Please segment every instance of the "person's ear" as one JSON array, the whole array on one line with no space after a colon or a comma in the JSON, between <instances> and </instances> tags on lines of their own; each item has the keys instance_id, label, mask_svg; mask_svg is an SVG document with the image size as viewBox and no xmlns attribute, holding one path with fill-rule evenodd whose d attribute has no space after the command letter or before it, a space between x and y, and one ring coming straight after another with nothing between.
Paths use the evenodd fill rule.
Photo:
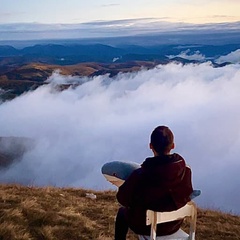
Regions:
<instances>
[{"instance_id":1,"label":"person's ear","mask_svg":"<svg viewBox=\"0 0 240 240\"><path fill-rule=\"evenodd\" d=\"M172 143L171 150L175 148L175 143Z\"/></svg>"},{"instance_id":2,"label":"person's ear","mask_svg":"<svg viewBox=\"0 0 240 240\"><path fill-rule=\"evenodd\" d=\"M151 143L149 143L149 147L152 151L153 149L153 147Z\"/></svg>"}]
</instances>

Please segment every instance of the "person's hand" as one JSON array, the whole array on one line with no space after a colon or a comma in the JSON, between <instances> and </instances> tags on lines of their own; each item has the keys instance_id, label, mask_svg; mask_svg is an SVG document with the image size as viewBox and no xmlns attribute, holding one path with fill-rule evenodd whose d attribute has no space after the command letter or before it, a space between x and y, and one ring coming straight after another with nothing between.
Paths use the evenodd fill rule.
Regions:
<instances>
[{"instance_id":1,"label":"person's hand","mask_svg":"<svg viewBox=\"0 0 240 240\"><path fill-rule=\"evenodd\" d=\"M120 187L124 182L124 180L118 179L119 180L110 181L112 184L118 187Z\"/></svg>"}]
</instances>

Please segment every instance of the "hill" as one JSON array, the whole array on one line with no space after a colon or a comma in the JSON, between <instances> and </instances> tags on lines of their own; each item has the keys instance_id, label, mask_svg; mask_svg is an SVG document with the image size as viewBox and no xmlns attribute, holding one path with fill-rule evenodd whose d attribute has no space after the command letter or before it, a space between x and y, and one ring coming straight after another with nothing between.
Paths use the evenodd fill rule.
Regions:
<instances>
[{"instance_id":1,"label":"hill","mask_svg":"<svg viewBox=\"0 0 240 240\"><path fill-rule=\"evenodd\" d=\"M31 187L16 185L2 185L0 187L0 239L5 240L9 239L14 240L56 239L61 240L65 240L69 239L74 240L78 239L83 240L88 240L92 239L101 240L108 240L113 239L115 215L119 206L115 197L116 192L112 191L95 191L84 189L62 188L47 187L43 188L37 187ZM235 240L240 239L240 217L216 211L202 209L198 209L197 229L196 240L217 240L221 239L228 240ZM128 240L138 240L137 236L131 231L128 235ZM98 197L95 199L86 198L86 193L93 193Z\"/></svg>"},{"instance_id":2,"label":"hill","mask_svg":"<svg viewBox=\"0 0 240 240\"><path fill-rule=\"evenodd\" d=\"M32 139L27 138L23 137L1 137L0 135L0 171L5 168L7 168L12 164L16 163L16 162L20 161L24 153L28 150L32 149L34 146L34 140Z\"/></svg>"},{"instance_id":3,"label":"hill","mask_svg":"<svg viewBox=\"0 0 240 240\"><path fill-rule=\"evenodd\" d=\"M85 76L90 77L107 74L111 77L115 76L120 72L128 72L139 71L142 67L147 69L155 67L160 62L130 61L131 62L123 63L82 63L71 65L61 66L63 65L55 65L40 63L32 63L21 65L14 64L14 66L10 65L3 67L1 72L1 66L0 69L0 99L7 100L13 99L15 97L20 95L25 92L33 90L46 83L45 81L51 76L54 71L58 70L63 75L67 75L83 77Z\"/></svg>"}]
</instances>

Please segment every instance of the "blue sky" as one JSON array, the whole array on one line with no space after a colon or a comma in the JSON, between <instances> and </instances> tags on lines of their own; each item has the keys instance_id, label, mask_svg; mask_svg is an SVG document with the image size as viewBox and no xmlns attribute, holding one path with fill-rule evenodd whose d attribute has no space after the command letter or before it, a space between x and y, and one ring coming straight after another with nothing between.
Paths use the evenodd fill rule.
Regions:
<instances>
[{"instance_id":1,"label":"blue sky","mask_svg":"<svg viewBox=\"0 0 240 240\"><path fill-rule=\"evenodd\" d=\"M41 0L0 0L0 23L18 23L22 22L27 23L33 22L42 23L78 23L101 20L111 20L145 18L157 18L168 21L175 22L199 23L239 21L240 19L240 0L167 0L136 0L115 0L111 1L107 0L67 0Z\"/></svg>"},{"instance_id":2,"label":"blue sky","mask_svg":"<svg viewBox=\"0 0 240 240\"><path fill-rule=\"evenodd\" d=\"M165 0L101 0L67 0L0 0L0 40L23 40L51 38L75 38L121 36L125 36L137 34L145 34L168 31L175 31L190 30L197 27L205 28L204 24L211 29L215 28L213 24L225 23L224 28L233 28L238 31L240 28L240 0ZM222 25L217 25L216 28L221 29Z\"/></svg>"}]
</instances>

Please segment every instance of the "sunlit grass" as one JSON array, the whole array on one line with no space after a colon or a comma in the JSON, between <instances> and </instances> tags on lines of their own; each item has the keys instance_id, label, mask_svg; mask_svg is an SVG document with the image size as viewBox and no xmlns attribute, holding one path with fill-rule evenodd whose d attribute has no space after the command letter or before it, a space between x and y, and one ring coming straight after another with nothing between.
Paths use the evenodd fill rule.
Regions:
<instances>
[{"instance_id":1,"label":"sunlit grass","mask_svg":"<svg viewBox=\"0 0 240 240\"><path fill-rule=\"evenodd\" d=\"M73 239L88 240L92 239L101 240L108 240L113 239L115 215L119 206L115 197L116 192L112 191L95 191L84 189L63 188L45 187L47 188L27 187L16 185L0 185L0 240L18 240L43 239L50 240L54 239L61 240ZM199 240L220 240L218 239L231 240L240 239L240 217L215 211L198 209L197 230L196 239ZM128 240L137 240L137 237L131 230L128 235ZM85 197L88 192L94 193L98 199L92 199Z\"/></svg>"}]
</instances>

